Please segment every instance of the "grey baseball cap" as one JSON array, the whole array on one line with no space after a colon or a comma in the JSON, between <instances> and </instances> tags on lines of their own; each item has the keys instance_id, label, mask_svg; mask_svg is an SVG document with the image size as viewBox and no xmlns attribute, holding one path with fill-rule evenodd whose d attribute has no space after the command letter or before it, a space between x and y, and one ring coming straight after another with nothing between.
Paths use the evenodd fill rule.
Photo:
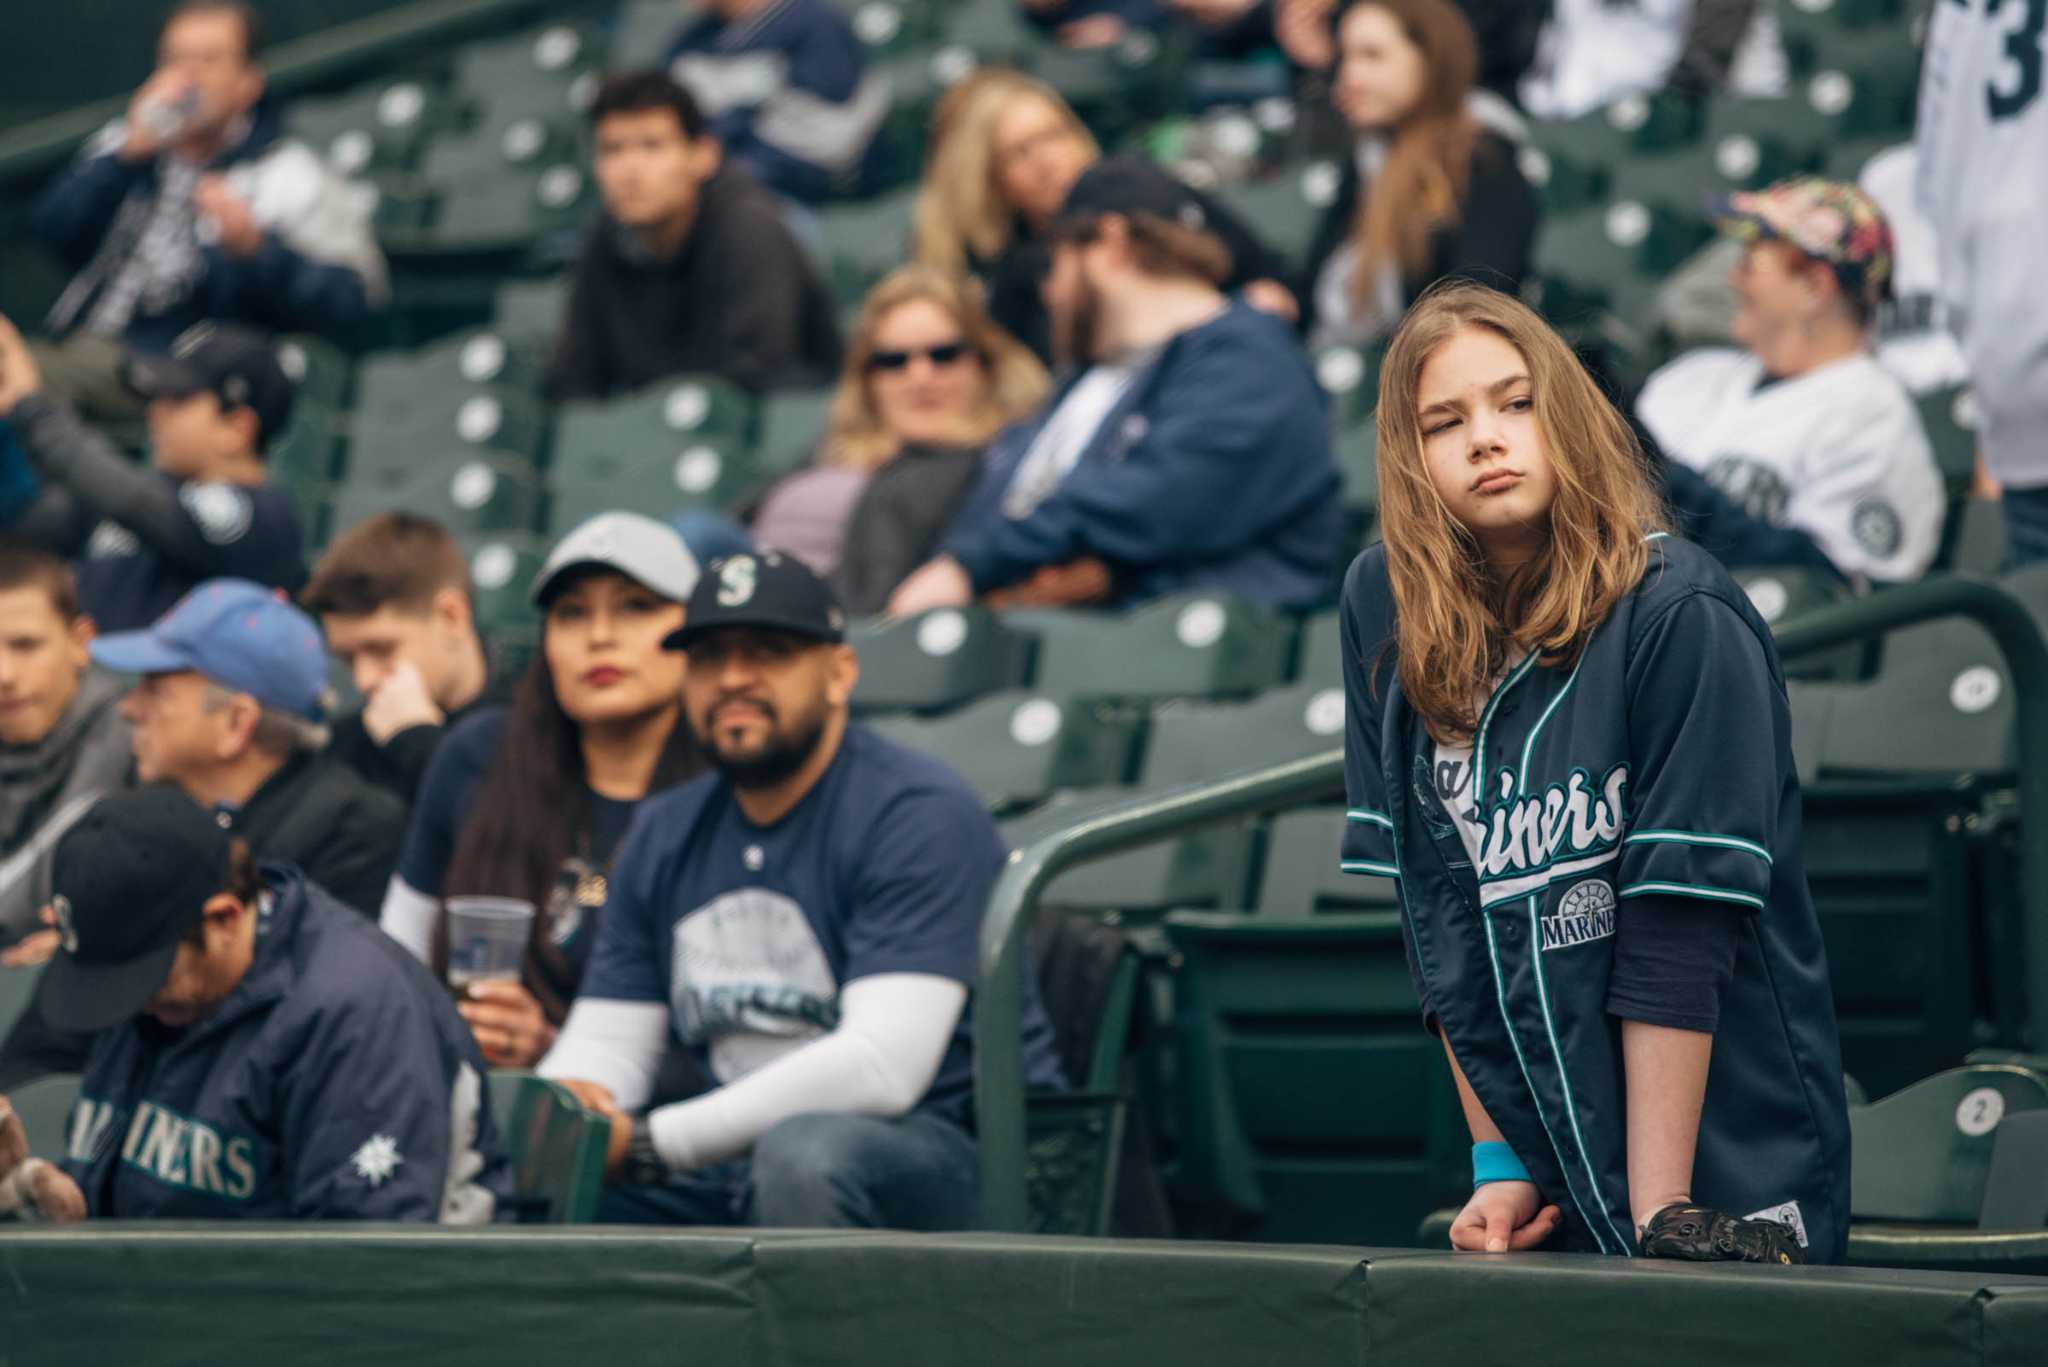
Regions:
<instances>
[{"instance_id":1,"label":"grey baseball cap","mask_svg":"<svg viewBox=\"0 0 2048 1367\"><path fill-rule=\"evenodd\" d=\"M616 511L598 514L579 525L554 546L533 582L529 595L535 603L544 605L563 576L571 570L587 566L609 568L676 602L687 603L700 577L699 563L675 529L639 513Z\"/></svg>"}]
</instances>

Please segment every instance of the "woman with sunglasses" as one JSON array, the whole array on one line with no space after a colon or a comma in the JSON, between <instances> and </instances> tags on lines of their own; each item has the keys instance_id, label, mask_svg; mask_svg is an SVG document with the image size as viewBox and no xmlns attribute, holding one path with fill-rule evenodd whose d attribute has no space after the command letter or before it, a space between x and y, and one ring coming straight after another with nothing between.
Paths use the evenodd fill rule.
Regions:
<instances>
[{"instance_id":1,"label":"woman with sunglasses","mask_svg":"<svg viewBox=\"0 0 2048 1367\"><path fill-rule=\"evenodd\" d=\"M858 615L881 611L895 585L932 555L980 471L982 451L998 429L1034 410L1049 389L1045 370L1029 352L988 318L971 285L924 266L901 267L875 287L863 305L832 406L828 429L813 465L773 485L756 505L751 528L756 543L788 552L833 583L848 611Z\"/></svg>"}]
</instances>

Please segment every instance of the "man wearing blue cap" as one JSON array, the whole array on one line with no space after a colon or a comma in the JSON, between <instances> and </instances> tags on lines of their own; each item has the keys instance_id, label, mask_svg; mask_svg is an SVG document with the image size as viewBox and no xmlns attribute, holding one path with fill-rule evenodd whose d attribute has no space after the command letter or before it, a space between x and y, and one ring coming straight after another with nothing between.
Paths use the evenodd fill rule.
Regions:
<instances>
[{"instance_id":1,"label":"man wearing blue cap","mask_svg":"<svg viewBox=\"0 0 2048 1367\"><path fill-rule=\"evenodd\" d=\"M97 1035L66 1134L66 1152L24 1160L25 1139L0 1101L0 1213L52 1219L356 1219L478 1224L494 1221L512 1195L510 1173L485 1094L485 1064L439 983L397 945L287 866L258 861L248 847L175 790L159 787L111 794L67 832L56 851L53 906L62 944L46 971L40 1009L55 1029Z\"/></svg>"},{"instance_id":2,"label":"man wearing blue cap","mask_svg":"<svg viewBox=\"0 0 2048 1367\"><path fill-rule=\"evenodd\" d=\"M341 903L373 915L396 863L406 823L403 803L323 752L327 659L319 630L305 614L255 583L222 578L196 587L152 628L100 637L90 645L93 660L110 671L141 676L120 707L131 727L138 781L174 787L209 812L219 829L246 839L261 860L290 864ZM0 1072L17 1076L78 1070L91 1044L90 1036L55 1032L34 1011L23 1016L0 1049Z\"/></svg>"}]
</instances>

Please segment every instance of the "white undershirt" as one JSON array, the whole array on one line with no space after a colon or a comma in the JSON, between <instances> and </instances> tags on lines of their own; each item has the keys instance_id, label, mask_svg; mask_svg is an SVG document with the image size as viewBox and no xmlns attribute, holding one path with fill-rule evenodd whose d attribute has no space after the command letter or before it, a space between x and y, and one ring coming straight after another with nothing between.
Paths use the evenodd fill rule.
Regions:
<instances>
[{"instance_id":1,"label":"white undershirt","mask_svg":"<svg viewBox=\"0 0 2048 1367\"><path fill-rule=\"evenodd\" d=\"M1436 742L1434 746L1433 782L1437 798L1451 818L1475 871L1480 867L1486 825L1479 818L1480 796L1477 787L1478 777L1472 770L1476 735L1458 743ZM1475 712L1483 717L1486 707L1504 679L1528 653L1514 646L1500 675L1495 678L1492 687L1475 696Z\"/></svg>"}]
</instances>

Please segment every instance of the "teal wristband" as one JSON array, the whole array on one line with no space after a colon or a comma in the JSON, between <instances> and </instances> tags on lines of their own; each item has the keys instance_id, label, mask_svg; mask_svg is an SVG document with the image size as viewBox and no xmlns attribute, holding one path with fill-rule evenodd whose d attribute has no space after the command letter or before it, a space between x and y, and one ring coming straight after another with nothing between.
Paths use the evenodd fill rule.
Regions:
<instances>
[{"instance_id":1,"label":"teal wristband","mask_svg":"<svg viewBox=\"0 0 2048 1367\"><path fill-rule=\"evenodd\" d=\"M1531 1181L1530 1175L1509 1144L1497 1141L1475 1143L1472 1148L1473 1184L1474 1189L1491 1182L1502 1181Z\"/></svg>"}]
</instances>

